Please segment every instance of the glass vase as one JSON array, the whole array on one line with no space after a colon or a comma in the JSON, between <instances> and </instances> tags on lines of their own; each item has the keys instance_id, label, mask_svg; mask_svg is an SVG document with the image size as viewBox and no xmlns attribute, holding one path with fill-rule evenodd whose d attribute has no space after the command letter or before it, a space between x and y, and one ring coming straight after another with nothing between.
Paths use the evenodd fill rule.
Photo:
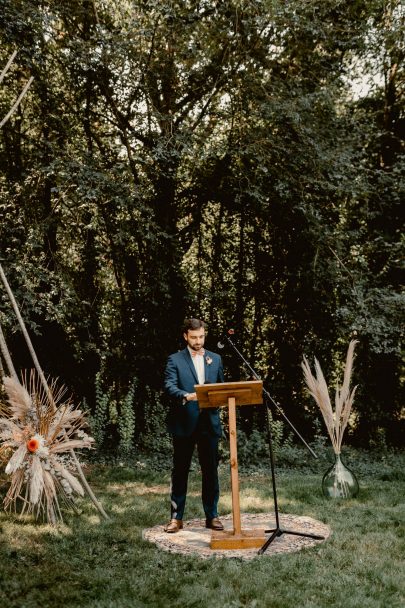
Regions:
<instances>
[{"instance_id":1,"label":"glass vase","mask_svg":"<svg viewBox=\"0 0 405 608\"><path fill-rule=\"evenodd\" d=\"M327 470L322 479L322 490L325 497L330 498L353 498L359 493L359 485L356 477L350 469L344 465L339 454L335 454L335 463Z\"/></svg>"}]
</instances>

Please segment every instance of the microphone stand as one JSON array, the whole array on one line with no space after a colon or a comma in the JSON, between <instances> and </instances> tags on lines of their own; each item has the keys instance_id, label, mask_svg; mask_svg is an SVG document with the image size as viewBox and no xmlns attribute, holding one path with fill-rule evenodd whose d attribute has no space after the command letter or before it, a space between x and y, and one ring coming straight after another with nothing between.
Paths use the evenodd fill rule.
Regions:
<instances>
[{"instance_id":1,"label":"microphone stand","mask_svg":"<svg viewBox=\"0 0 405 608\"><path fill-rule=\"evenodd\" d=\"M270 533L270 535L258 552L259 556L263 554L274 540L284 534L294 535L312 538L318 540L323 540L325 536L316 535L303 532L288 530L281 528L279 518L279 514L277 498L277 491L275 477L275 469L271 430L268 415L266 410L266 418L269 449L272 480L272 485L276 523L276 527L265 531L265 533ZM303 438L284 413L280 406L276 403L267 390L263 386L263 392L265 397L264 401L268 411L271 411L268 401L274 405L285 420L314 457L317 458L316 454ZM247 361L231 339L229 335L234 333L232 329L225 336L228 343L241 360L245 366L256 380L261 380L256 372ZM223 347L222 343L218 343L219 348Z\"/></svg>"}]
</instances>

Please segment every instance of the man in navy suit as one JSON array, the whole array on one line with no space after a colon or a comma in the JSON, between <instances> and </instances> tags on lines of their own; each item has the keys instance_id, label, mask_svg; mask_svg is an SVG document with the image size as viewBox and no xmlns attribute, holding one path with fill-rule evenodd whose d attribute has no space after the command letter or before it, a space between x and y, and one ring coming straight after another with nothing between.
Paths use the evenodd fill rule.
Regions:
<instances>
[{"instance_id":1,"label":"man in navy suit","mask_svg":"<svg viewBox=\"0 0 405 608\"><path fill-rule=\"evenodd\" d=\"M217 530L222 530L223 526L218 517L217 507L219 498L218 465L218 445L222 432L218 408L207 408L200 412L194 387L197 384L224 382L222 361L219 355L204 349L205 333L205 323L198 319L186 319L183 328L183 335L187 348L169 356L166 367L164 384L165 392L170 396L172 403L168 418L168 428L173 440L173 461L171 495L171 519L164 530L169 533L178 532L183 526L183 517L186 501L188 477L193 453L196 444L202 475L202 499L206 522L206 527Z\"/></svg>"}]
</instances>

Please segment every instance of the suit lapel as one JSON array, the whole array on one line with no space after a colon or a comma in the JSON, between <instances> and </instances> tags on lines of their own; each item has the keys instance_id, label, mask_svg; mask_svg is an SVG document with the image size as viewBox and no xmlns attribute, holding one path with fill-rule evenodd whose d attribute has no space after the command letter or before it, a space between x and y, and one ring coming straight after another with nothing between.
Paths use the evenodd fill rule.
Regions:
<instances>
[{"instance_id":1,"label":"suit lapel","mask_svg":"<svg viewBox=\"0 0 405 608\"><path fill-rule=\"evenodd\" d=\"M205 382L208 383L209 381L209 377L213 368L213 358L209 350L206 350L204 356L204 370ZM207 359L211 362L208 366Z\"/></svg>"},{"instance_id":2,"label":"suit lapel","mask_svg":"<svg viewBox=\"0 0 405 608\"><path fill-rule=\"evenodd\" d=\"M204 358L204 371L205 383L208 383L209 369L209 367L207 363L207 358L209 358L209 356L208 351L205 351Z\"/></svg>"},{"instance_id":3,"label":"suit lapel","mask_svg":"<svg viewBox=\"0 0 405 608\"><path fill-rule=\"evenodd\" d=\"M199 382L195 368L189 352L187 347L182 351L186 362L190 369L195 379L197 384L199 384Z\"/></svg>"}]
</instances>

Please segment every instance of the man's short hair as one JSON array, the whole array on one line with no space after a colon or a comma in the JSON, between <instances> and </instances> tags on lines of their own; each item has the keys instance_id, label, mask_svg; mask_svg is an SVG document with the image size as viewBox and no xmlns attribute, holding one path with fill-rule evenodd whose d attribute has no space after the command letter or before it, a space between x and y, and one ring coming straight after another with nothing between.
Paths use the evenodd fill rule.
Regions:
<instances>
[{"instance_id":1,"label":"man's short hair","mask_svg":"<svg viewBox=\"0 0 405 608\"><path fill-rule=\"evenodd\" d=\"M187 334L189 330L196 330L201 328L205 329L206 328L206 324L203 320L194 318L189 318L191 319L185 319L184 323L183 324L183 333Z\"/></svg>"}]
</instances>

